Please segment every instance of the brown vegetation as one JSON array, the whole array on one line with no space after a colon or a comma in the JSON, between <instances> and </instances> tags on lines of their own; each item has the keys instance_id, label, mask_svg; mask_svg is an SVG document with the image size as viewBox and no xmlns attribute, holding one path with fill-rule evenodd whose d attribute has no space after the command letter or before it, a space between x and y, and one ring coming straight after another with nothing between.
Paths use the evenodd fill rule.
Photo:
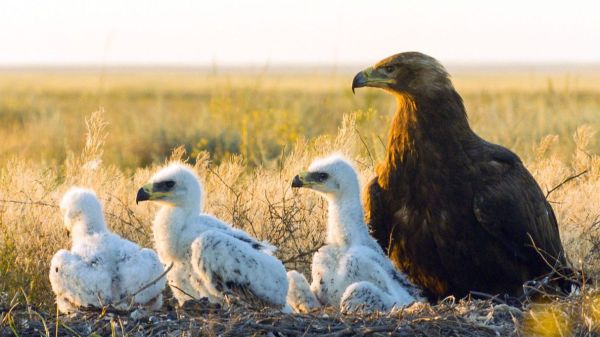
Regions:
<instances>
[{"instance_id":1,"label":"brown vegetation","mask_svg":"<svg viewBox=\"0 0 600 337\"><path fill-rule=\"evenodd\" d=\"M68 105L72 98L50 108L41 104L36 116L24 107L25 91L18 92L18 86L7 91L13 97L1 103L3 140L0 148L0 292L16 297L25 312L29 303L43 312L53 312L53 298L47 275L50 258L57 250L70 244L63 229L57 206L61 196L71 185L81 185L95 189L103 202L108 223L112 230L145 246L152 247L151 223L155 208L149 205L135 205L135 192L165 160L189 160L204 181L206 197L205 210L279 247L277 254L289 268L307 272L312 254L322 243L326 211L325 202L313 194L292 191L289 180L317 157L338 151L354 160L364 182L372 176L376 163L384 156L380 138L386 133L390 115L376 111L391 111L394 103L369 92L357 101L339 90L334 80L330 89L322 88L305 91L289 83L276 90L266 85L252 93L245 92L247 100L232 101L221 86L210 90L213 108L228 115L213 116L198 110L195 98L177 107L184 112L177 116L173 107L153 111L146 122L153 125L136 125L124 111L127 101L117 97L128 89L108 87L103 97L115 98L115 103L107 104L106 112L99 111L84 119ZM596 130L600 124L600 94L598 87L584 90L517 92L467 92L465 98L473 125L484 137L516 150L548 195L558 217L563 242L573 263L591 276L600 274L600 160ZM198 145L201 136L220 129L238 131L246 150L206 152L212 148ZM347 329L346 320L355 320L366 329L371 326L358 318L338 317L333 326ZM277 97L290 94L290 90L299 90L298 100L284 102ZM349 112L361 106L375 106L378 110ZM279 320L286 322L297 319L275 315L270 324ZM65 95L74 88L57 86L56 91ZM156 148L161 133L171 140ZM143 109L141 101L132 101L131 110ZM4 311L1 324L8 328L9 316ZM305 317L318 323L322 314ZM42 92L39 97L48 100L57 98ZM82 104L89 112L96 102ZM183 95L176 84L172 95ZM165 90L162 102L172 102ZM280 103L287 108L287 112L274 108ZM271 108L261 111L266 98ZM277 143L267 152L265 145ZM183 132L188 128L197 130L192 133Z\"/></svg>"}]
</instances>

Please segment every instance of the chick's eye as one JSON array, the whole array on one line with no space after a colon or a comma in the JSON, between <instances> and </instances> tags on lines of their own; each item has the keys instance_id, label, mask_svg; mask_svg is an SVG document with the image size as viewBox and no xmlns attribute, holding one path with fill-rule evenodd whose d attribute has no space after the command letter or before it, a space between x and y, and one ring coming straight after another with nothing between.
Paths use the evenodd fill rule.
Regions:
<instances>
[{"instance_id":1,"label":"chick's eye","mask_svg":"<svg viewBox=\"0 0 600 337\"><path fill-rule=\"evenodd\" d=\"M165 185L167 188L171 188L175 186L175 182L173 181L167 181L166 180Z\"/></svg>"},{"instance_id":2,"label":"chick's eye","mask_svg":"<svg viewBox=\"0 0 600 337\"><path fill-rule=\"evenodd\" d=\"M327 173L319 173L318 178L321 182L322 181L326 180L329 176Z\"/></svg>"}]
</instances>

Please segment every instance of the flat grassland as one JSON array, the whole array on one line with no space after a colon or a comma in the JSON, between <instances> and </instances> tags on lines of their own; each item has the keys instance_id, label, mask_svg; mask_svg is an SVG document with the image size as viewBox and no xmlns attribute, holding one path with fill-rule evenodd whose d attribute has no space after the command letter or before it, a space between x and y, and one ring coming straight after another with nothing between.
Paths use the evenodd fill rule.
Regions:
<instances>
[{"instance_id":1,"label":"flat grassland","mask_svg":"<svg viewBox=\"0 0 600 337\"><path fill-rule=\"evenodd\" d=\"M92 70L0 70L0 292L27 297L27 301L52 309L53 299L47 275L50 258L60 248L69 246L57 205L63 192L74 184L94 188L104 204L107 220L111 229L145 246L152 246L151 222L155 208L147 204L135 205L135 191L167 160L187 160L204 180L206 210L280 247L277 254L289 267L308 272L312 252L321 245L326 214L326 203L312 193L291 191L291 177L306 168L313 158L339 151L354 160L364 182L373 175L374 167L383 155L386 135L394 108L394 99L377 90L361 89L353 96L350 88L352 72L312 71L285 72L232 70L218 71L145 69L112 71ZM519 154L551 200L559 220L563 242L574 265L597 275L600 228L600 141L596 131L600 129L600 71L537 71L509 70L459 71L452 78L467 107L472 127L486 140L504 145Z\"/></svg>"}]
</instances>

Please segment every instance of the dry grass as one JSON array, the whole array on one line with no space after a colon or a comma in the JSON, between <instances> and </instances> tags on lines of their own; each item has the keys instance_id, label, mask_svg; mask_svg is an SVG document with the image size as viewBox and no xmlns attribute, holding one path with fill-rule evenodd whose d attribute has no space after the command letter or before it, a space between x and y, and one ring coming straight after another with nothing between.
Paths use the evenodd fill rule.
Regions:
<instances>
[{"instance_id":1,"label":"dry grass","mask_svg":"<svg viewBox=\"0 0 600 337\"><path fill-rule=\"evenodd\" d=\"M82 121L85 115L101 106L105 108L111 134L105 145L104 162L131 170L164 160L175 146L184 145L193 156L204 150L211 153L213 161L219 163L232 154L241 154L248 166L274 166L283 151L288 153L298 140L326 135L334 136L341 123L343 116L356 111L364 112L357 122L360 132L376 151L382 150L377 137L385 137L395 101L381 91L366 89L353 96L350 90L352 73L324 71L309 73L210 73L194 71L149 71L145 72L59 71L33 72L0 70L0 133L3 141L0 147L0 166L16 156L60 166L71 152L80 152L83 147L82 135L85 131ZM596 130L600 129L600 73L582 73L573 74L524 72L486 73L458 72L453 79L465 100L473 128L485 138L508 146L528 161L532 159L532 148L547 134L556 134L562 139L557 150L562 159L567 159L575 147L570 135L582 124L589 124ZM589 147L596 153L600 152L600 142L593 142Z\"/></svg>"},{"instance_id":2,"label":"dry grass","mask_svg":"<svg viewBox=\"0 0 600 337\"><path fill-rule=\"evenodd\" d=\"M8 163L0 176L2 187L0 191L2 250L1 273L3 277L3 291L15 291L22 287L35 303L52 304L52 297L47 278L47 265L56 250L69 245L57 208L61 196L71 185L83 185L96 190L104 205L107 220L114 231L145 246L152 246L151 223L155 207L135 204L135 191L146 182L158 167L141 168L128 175L113 166L103 166L101 159L103 142L106 137L102 112L95 112L87 121L88 130L86 144L81 154L70 156L66 162L64 170L55 170L42 164L15 160ZM307 167L313 157L327 154L330 149L338 149L352 157L359 142L354 132L354 120L346 117L338 138L323 137L312 143L299 142L276 169L257 168L249 172L240 157L234 157L218 165L210 164L208 153L200 153L194 160L196 169L205 184L206 210L262 239L266 239L279 247L278 256L291 268L305 270L310 262L312 252L322 244L327 204L313 194L296 195L290 188L290 178ZM183 148L176 148L168 161L187 160ZM368 163L361 168L365 175L373 169Z\"/></svg>"},{"instance_id":3,"label":"dry grass","mask_svg":"<svg viewBox=\"0 0 600 337\"><path fill-rule=\"evenodd\" d=\"M68 83L57 84L50 94L46 83L28 93L18 83L7 89L6 79L0 82L12 100L0 102L1 120L11 122L0 127L7 135L0 147L2 167L0 173L0 293L26 295L26 301L43 311L53 312L53 299L46 270L55 251L69 245L57 207L61 195L72 185L82 185L95 189L102 200L110 227L116 232L145 246L152 247L151 222L155 208L147 204L135 205L135 193L161 164L169 160L188 160L205 182L206 210L262 239L266 239L280 248L277 254L289 268L307 272L312 253L322 243L326 209L324 201L311 193L293 192L289 180L316 158L338 150L354 160L364 183L372 174L374 165L383 155L380 139L385 135L389 114L377 113L391 109L393 102L370 91L355 99L338 89L337 77L305 92L297 82L310 77L267 79L252 89L240 89L244 84L218 83L208 90L208 99L194 96L195 84L202 93L201 81L192 82L184 92L179 81L159 84L164 105L174 104L173 96L181 100L176 106L184 112L174 114L174 107L146 110L145 104L158 104L152 93L143 96L143 89L153 86L152 77L142 84L104 84L103 101L115 99L105 110L87 116L86 123L67 103L88 97L76 95L96 86L92 83L77 90ZM467 91L465 97L473 125L484 137L516 149L545 191L561 185L548 195L558 216L563 241L573 262L589 274L600 275L600 159L597 131L600 126L600 88L594 86L560 91L549 89L526 91ZM199 139L221 129L228 130L245 140L237 151L220 150L199 144ZM151 111L146 124L135 126L131 123L144 118L127 116L123 111L128 99L118 97L129 90L136 99L129 97L131 111ZM28 111L20 100L33 92L56 110L39 103L37 112ZM154 139L171 139L156 149ZM94 110L95 102L78 105ZM581 176L561 184L565 179L582 172ZM370 105L376 109L349 112ZM475 86L466 79L460 86ZM279 97L292 95L298 91L294 99ZM60 101L61 94L71 98ZM188 127L195 132L183 132Z\"/></svg>"}]
</instances>

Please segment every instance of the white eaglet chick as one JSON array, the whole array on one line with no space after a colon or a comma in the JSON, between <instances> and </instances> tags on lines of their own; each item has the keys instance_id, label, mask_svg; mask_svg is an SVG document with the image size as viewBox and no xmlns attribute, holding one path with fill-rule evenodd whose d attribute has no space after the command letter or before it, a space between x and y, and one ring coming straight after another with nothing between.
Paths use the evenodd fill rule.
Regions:
<instances>
[{"instance_id":1,"label":"white eaglet chick","mask_svg":"<svg viewBox=\"0 0 600 337\"><path fill-rule=\"evenodd\" d=\"M357 173L349 162L338 154L313 162L307 171L296 176L291 185L295 188L307 188L317 191L327 199L329 204L326 244L313 255L312 270L312 283L310 288L321 304L337 307L343 312L362 312L389 311L395 307L407 306L416 301L422 301L420 290L407 279L406 275L396 270L377 242L370 235L364 217L360 194L360 187ZM309 295L303 300L299 295L296 303L289 303L292 308L309 307L313 300ZM307 282L303 275L299 274L295 276L295 284L306 289ZM290 293L304 293L291 288Z\"/></svg>"},{"instance_id":2,"label":"white eaglet chick","mask_svg":"<svg viewBox=\"0 0 600 337\"><path fill-rule=\"evenodd\" d=\"M233 295L248 303L280 308L285 307L288 285L285 269L281 261L271 255L275 248L252 237L242 230L234 229L228 224L208 214L202 214L202 186L196 174L185 164L174 163L156 173L147 184L138 191L136 201L152 200L162 205L153 222L153 230L157 252L165 265L173 264L172 270L167 274L168 282L181 306L188 300L206 297L213 302L221 302L225 295Z\"/></svg>"},{"instance_id":3,"label":"white eaglet chick","mask_svg":"<svg viewBox=\"0 0 600 337\"><path fill-rule=\"evenodd\" d=\"M142 305L153 310L158 310L162 305L162 294L166 281L164 277L159 279L164 270L163 266L155 252L149 249L141 248L133 242L124 239L108 230L104 218L101 205L94 192L83 188L73 187L63 196L60 207L64 220L64 225L72 238L72 246L70 250L61 249L52 258L49 276L52 288L56 296L58 308L62 313L74 313L78 308L89 307L99 308L106 305L113 305L119 309L125 309L132 305ZM144 286L149 286L141 291Z\"/></svg>"}]
</instances>

